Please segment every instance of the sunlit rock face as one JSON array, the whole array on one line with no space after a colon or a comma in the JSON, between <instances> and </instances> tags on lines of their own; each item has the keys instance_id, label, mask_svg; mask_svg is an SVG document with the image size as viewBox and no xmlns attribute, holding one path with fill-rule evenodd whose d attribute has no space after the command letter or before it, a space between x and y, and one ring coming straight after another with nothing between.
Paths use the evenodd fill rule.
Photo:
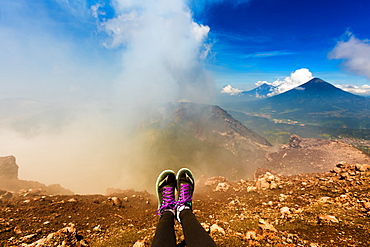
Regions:
<instances>
[{"instance_id":1,"label":"sunlit rock face","mask_svg":"<svg viewBox=\"0 0 370 247\"><path fill-rule=\"evenodd\" d=\"M7 156L5 157L0 157L0 179L6 179L4 180L14 179L18 179L18 170L19 168L17 164L16 165L16 160L14 156Z\"/></svg>"}]
</instances>

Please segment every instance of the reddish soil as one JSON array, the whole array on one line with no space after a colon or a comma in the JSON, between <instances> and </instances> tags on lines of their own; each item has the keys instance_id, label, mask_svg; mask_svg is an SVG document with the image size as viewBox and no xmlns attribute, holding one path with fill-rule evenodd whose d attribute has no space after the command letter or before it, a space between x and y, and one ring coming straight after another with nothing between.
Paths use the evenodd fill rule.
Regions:
<instances>
[{"instance_id":1,"label":"reddish soil","mask_svg":"<svg viewBox=\"0 0 370 247\"><path fill-rule=\"evenodd\" d=\"M273 189L256 188L256 182L251 181L221 182L221 188L217 179L203 181L199 180L194 198L194 213L207 230L211 227L211 236L219 246L370 246L370 168L357 167L345 164L336 168L335 172L301 175L286 177L273 176L272 180L278 186ZM156 197L146 192L127 190L109 196L97 195L46 196L29 193L25 196L17 193L10 198L4 192L0 195L0 246L134 246L148 246L153 238L158 218L155 214L157 203ZM76 230L70 237L60 231L59 238L53 237L53 241L45 240L48 235L73 224ZM176 222L176 232L179 244L184 240L180 225ZM121 200L118 204L112 200L113 195ZM44 244L35 244L39 239L45 239ZM213 185L210 181L216 181Z\"/></svg>"}]
</instances>

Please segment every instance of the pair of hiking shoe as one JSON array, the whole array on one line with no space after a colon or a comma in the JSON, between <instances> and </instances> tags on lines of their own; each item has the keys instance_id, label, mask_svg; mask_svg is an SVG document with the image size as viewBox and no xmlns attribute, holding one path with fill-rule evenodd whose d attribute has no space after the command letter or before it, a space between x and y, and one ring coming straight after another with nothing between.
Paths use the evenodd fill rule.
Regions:
<instances>
[{"instance_id":1,"label":"pair of hiking shoe","mask_svg":"<svg viewBox=\"0 0 370 247\"><path fill-rule=\"evenodd\" d=\"M177 175L171 170L166 170L161 173L158 178L156 184L156 189L158 201L158 207L157 214L162 215L165 211L169 211L174 214L180 223L180 214L182 210L187 209L192 209L192 197L194 189L194 178L191 171L187 168L183 168L178 171ZM175 194L175 190L179 191L178 192L178 199L176 200Z\"/></svg>"}]
</instances>

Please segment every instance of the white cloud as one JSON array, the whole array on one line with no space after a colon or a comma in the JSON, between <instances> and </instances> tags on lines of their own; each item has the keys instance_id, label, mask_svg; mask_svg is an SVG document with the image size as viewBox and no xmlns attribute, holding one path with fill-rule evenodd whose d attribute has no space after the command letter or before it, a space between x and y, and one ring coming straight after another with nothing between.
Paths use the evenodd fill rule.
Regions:
<instances>
[{"instance_id":1,"label":"white cloud","mask_svg":"<svg viewBox=\"0 0 370 247\"><path fill-rule=\"evenodd\" d=\"M242 92L244 91L236 88L234 88L230 85L228 85L226 86L222 89L220 93L224 93L232 95L237 95Z\"/></svg>"},{"instance_id":2,"label":"white cloud","mask_svg":"<svg viewBox=\"0 0 370 247\"><path fill-rule=\"evenodd\" d=\"M93 17L97 19L101 15L105 16L106 14L106 12L100 10L100 8L104 6L103 4L96 4L90 7L92 14Z\"/></svg>"},{"instance_id":3,"label":"white cloud","mask_svg":"<svg viewBox=\"0 0 370 247\"><path fill-rule=\"evenodd\" d=\"M199 42L203 42L206 37L207 37L210 30L209 26L205 26L201 24L199 24L193 21L192 24L192 31L196 41Z\"/></svg>"},{"instance_id":4,"label":"white cloud","mask_svg":"<svg viewBox=\"0 0 370 247\"><path fill-rule=\"evenodd\" d=\"M89 13L86 0L56 0L56 1L62 8L66 10L70 13L76 17L86 16Z\"/></svg>"},{"instance_id":5,"label":"white cloud","mask_svg":"<svg viewBox=\"0 0 370 247\"><path fill-rule=\"evenodd\" d=\"M365 76L370 80L370 45L369 40L362 40L358 39L352 34L348 32L349 38L347 41L341 41L337 42L336 46L328 55L329 59L343 59L342 65L349 71L356 74Z\"/></svg>"},{"instance_id":6,"label":"white cloud","mask_svg":"<svg viewBox=\"0 0 370 247\"><path fill-rule=\"evenodd\" d=\"M276 56L282 56L294 54L293 52L287 51L270 51L268 52L260 52L249 54L243 55L244 58L260 58Z\"/></svg>"},{"instance_id":7,"label":"white cloud","mask_svg":"<svg viewBox=\"0 0 370 247\"><path fill-rule=\"evenodd\" d=\"M264 84L266 84L270 85L272 84L267 81L259 81L254 84L258 87Z\"/></svg>"},{"instance_id":8,"label":"white cloud","mask_svg":"<svg viewBox=\"0 0 370 247\"><path fill-rule=\"evenodd\" d=\"M269 93L267 96L271 97L272 96L283 93L299 86L307 82L313 78L312 73L306 68L300 68L302 69L298 69L290 74L290 76L286 77L282 80L277 80L271 83L266 82L262 82L260 81L256 83L256 85L266 83L273 86L274 87L273 92Z\"/></svg>"},{"instance_id":9,"label":"white cloud","mask_svg":"<svg viewBox=\"0 0 370 247\"><path fill-rule=\"evenodd\" d=\"M258 87L264 84L271 85L272 87L270 91L272 92L266 95L269 97L286 92L296 87L298 90L302 90L302 88L297 88L298 87L312 79L313 79L312 73L306 68L300 68L302 69L298 69L290 74L290 76L286 77L282 80L278 79L271 83L267 81L259 81L255 83L255 86ZM244 91L236 88L234 88L230 85L226 85L222 90L221 93L227 93L231 95L236 95Z\"/></svg>"},{"instance_id":10,"label":"white cloud","mask_svg":"<svg viewBox=\"0 0 370 247\"><path fill-rule=\"evenodd\" d=\"M348 84L337 84L335 86L345 91L355 94L366 95L370 95L370 85L363 85L359 86Z\"/></svg>"}]
</instances>

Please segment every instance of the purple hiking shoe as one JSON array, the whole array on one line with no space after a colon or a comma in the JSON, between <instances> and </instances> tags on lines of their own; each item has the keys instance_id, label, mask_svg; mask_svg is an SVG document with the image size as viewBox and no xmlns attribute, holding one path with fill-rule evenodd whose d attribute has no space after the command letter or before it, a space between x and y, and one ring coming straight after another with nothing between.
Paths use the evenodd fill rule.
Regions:
<instances>
[{"instance_id":1,"label":"purple hiking shoe","mask_svg":"<svg viewBox=\"0 0 370 247\"><path fill-rule=\"evenodd\" d=\"M158 208L156 212L157 215L162 215L164 211L169 211L173 213L175 215L176 202L175 200L176 178L174 171L170 170L166 170L161 173L157 179L156 185L156 189L158 201Z\"/></svg>"},{"instance_id":2,"label":"purple hiking shoe","mask_svg":"<svg viewBox=\"0 0 370 247\"><path fill-rule=\"evenodd\" d=\"M177 180L178 200L176 202L176 216L178 221L181 222L180 219L180 215L181 211L185 209L189 209L192 210L192 198L194 190L195 181L192 173L189 169L185 168L183 168L178 171L176 178L177 178Z\"/></svg>"}]
</instances>

